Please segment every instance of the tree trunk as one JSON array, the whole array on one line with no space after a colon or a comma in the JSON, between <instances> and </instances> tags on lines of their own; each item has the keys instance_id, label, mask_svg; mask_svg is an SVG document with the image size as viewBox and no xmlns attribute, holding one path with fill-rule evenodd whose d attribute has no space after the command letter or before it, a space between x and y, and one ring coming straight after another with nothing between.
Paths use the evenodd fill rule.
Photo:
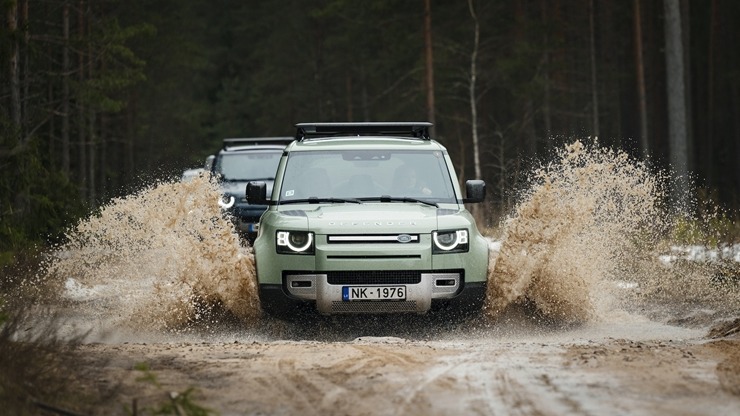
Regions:
<instances>
[{"instance_id":1,"label":"tree trunk","mask_svg":"<svg viewBox=\"0 0 740 416\"><path fill-rule=\"evenodd\" d=\"M22 56L23 57L21 103L21 115L22 135L28 139L30 139L28 132L28 116L27 103L29 99L30 70L29 57L30 53L29 48L30 41L29 0L21 0L21 18L20 20L23 33Z\"/></svg>"},{"instance_id":2,"label":"tree trunk","mask_svg":"<svg viewBox=\"0 0 740 416\"><path fill-rule=\"evenodd\" d=\"M473 155L475 179L482 179L480 156L480 150L478 128L477 100L476 91L477 69L477 60L480 38L480 32L479 23L472 0L468 0L468 6L470 14L474 24L474 38L473 49L471 55L470 67L469 96L471 115L471 126L473 146ZM483 211L479 205L473 205L472 213L478 222L484 222L485 220L482 215Z\"/></svg>"},{"instance_id":3,"label":"tree trunk","mask_svg":"<svg viewBox=\"0 0 740 416\"><path fill-rule=\"evenodd\" d=\"M712 166L714 145L714 84L715 56L714 52L716 45L717 25L718 21L717 0L712 0L710 8L709 37L708 45L707 74L707 112L706 119L707 127L704 150L704 171L707 178L707 182L711 184L714 183L714 167Z\"/></svg>"},{"instance_id":4,"label":"tree trunk","mask_svg":"<svg viewBox=\"0 0 740 416\"><path fill-rule=\"evenodd\" d=\"M134 92L130 97L128 101L128 105L126 109L126 131L125 150L124 173L125 177L118 179L124 182L127 182L127 178L134 177L134 165L135 161L134 156L135 151L136 123L138 104L138 93Z\"/></svg>"},{"instance_id":5,"label":"tree trunk","mask_svg":"<svg viewBox=\"0 0 740 416\"><path fill-rule=\"evenodd\" d=\"M686 120L686 126L687 170L690 172L695 169L693 156L695 152L693 140L693 118L690 116L693 114L691 97L692 93L691 64L690 29L691 25L689 23L690 19L689 0L680 0L681 32L681 37L683 54L684 72L684 86L685 96L684 96Z\"/></svg>"},{"instance_id":6,"label":"tree trunk","mask_svg":"<svg viewBox=\"0 0 740 416\"><path fill-rule=\"evenodd\" d=\"M96 174L95 176L97 153L97 136L96 132L97 120L97 115L96 111L92 106L88 106L86 111L87 115L86 125L87 131L87 151L88 157L87 176L86 180L87 184L87 193L90 206L95 206L95 202L97 197L96 192ZM95 69L95 60L91 42L87 42L88 49L87 60L88 73L87 74L88 79L93 79L97 75ZM91 35L89 25L87 35Z\"/></svg>"},{"instance_id":7,"label":"tree trunk","mask_svg":"<svg viewBox=\"0 0 740 416\"><path fill-rule=\"evenodd\" d=\"M730 94L731 110L730 114L740 114L740 82L736 80L731 83ZM740 136L740 117L732 117L734 124L734 132L732 133L736 138ZM740 189L740 167L734 165L735 189ZM736 161L740 160L740 144L735 140L735 159ZM736 193L735 197L737 202L738 195Z\"/></svg>"},{"instance_id":8,"label":"tree trunk","mask_svg":"<svg viewBox=\"0 0 740 416\"><path fill-rule=\"evenodd\" d=\"M482 177L480 158L478 127L477 103L476 90L477 68L477 59L480 37L479 23L474 9L473 0L468 0L469 11L474 23L474 40L473 49L471 54L470 71L469 96L471 113L471 122L473 146L474 165L475 173L475 179L481 179Z\"/></svg>"},{"instance_id":9,"label":"tree trunk","mask_svg":"<svg viewBox=\"0 0 740 416\"><path fill-rule=\"evenodd\" d=\"M665 47L667 82L667 87L669 146L669 160L676 177L676 181L673 191L674 200L679 208L687 208L691 199L689 195L687 125L686 99L683 50L682 29L680 7L680 0L664 0L665 23Z\"/></svg>"},{"instance_id":10,"label":"tree trunk","mask_svg":"<svg viewBox=\"0 0 740 416\"><path fill-rule=\"evenodd\" d=\"M532 95L524 94L516 98L516 104L520 115L519 117L520 123L517 129L515 137L525 157L534 157L537 153L537 136L534 122L535 110L535 104L532 99ZM527 5L523 2L515 2L513 3L516 24L513 30L513 42L517 44L527 42L527 34L523 28L528 19L527 14Z\"/></svg>"},{"instance_id":11,"label":"tree trunk","mask_svg":"<svg viewBox=\"0 0 740 416\"><path fill-rule=\"evenodd\" d=\"M55 141L56 137L56 123L55 117L50 117L49 122L47 125L47 136L49 139L47 143L47 151L49 155L54 155L50 158L51 166L56 170L60 168L59 163L60 161L56 158L59 154L56 149ZM47 102L53 102L55 97L53 88L52 83L47 83L46 90L46 96Z\"/></svg>"},{"instance_id":12,"label":"tree trunk","mask_svg":"<svg viewBox=\"0 0 740 416\"><path fill-rule=\"evenodd\" d=\"M545 136L548 137L552 134L552 115L550 106L551 98L550 60L550 56L549 29L543 30L544 38L544 48L543 52L544 70L544 83L543 87L544 91L543 114L545 132ZM541 7L542 23L544 27L547 27L547 22L549 14L547 5L549 0L541 0Z\"/></svg>"},{"instance_id":13,"label":"tree trunk","mask_svg":"<svg viewBox=\"0 0 740 416\"><path fill-rule=\"evenodd\" d=\"M105 198L109 184L107 180L107 172L106 167L110 169L117 169L119 172L121 168L121 163L120 159L109 161L109 154L112 148L118 146L113 142L118 135L111 136L109 127L111 118L101 111L99 118L99 131L98 135L99 139L98 166L96 174L97 176L96 183L99 185L96 194L98 202Z\"/></svg>"},{"instance_id":14,"label":"tree trunk","mask_svg":"<svg viewBox=\"0 0 740 416\"><path fill-rule=\"evenodd\" d=\"M502 136L500 136L500 143L498 147L499 157L499 193L501 200L501 211L508 211L509 207L510 207L509 202L506 197L506 191L508 183L505 179L507 174L507 165L505 162L506 158L505 150L504 141Z\"/></svg>"},{"instance_id":15,"label":"tree trunk","mask_svg":"<svg viewBox=\"0 0 740 416\"><path fill-rule=\"evenodd\" d=\"M643 157L647 159L649 155L648 125L647 106L647 99L645 79L643 55L642 23L641 12L641 7L640 0L634 0L634 27L636 72L639 109L640 135L640 149Z\"/></svg>"},{"instance_id":16,"label":"tree trunk","mask_svg":"<svg viewBox=\"0 0 740 416\"><path fill-rule=\"evenodd\" d=\"M591 81L592 103L592 122L593 136L597 138L600 134L599 117L599 105L598 92L596 56L595 37L595 13L594 0L590 0L589 18L590 42L591 70Z\"/></svg>"},{"instance_id":17,"label":"tree trunk","mask_svg":"<svg viewBox=\"0 0 740 416\"><path fill-rule=\"evenodd\" d=\"M80 194L81 200L86 200L88 193L86 162L87 162L86 147L86 122L85 105L78 96L77 102L78 138L78 160L77 171L79 183ZM79 0L78 11L78 35L80 40L84 39L85 33L85 4L84 0ZM85 83L85 57L81 46L78 53L78 78L80 86Z\"/></svg>"},{"instance_id":18,"label":"tree trunk","mask_svg":"<svg viewBox=\"0 0 740 416\"><path fill-rule=\"evenodd\" d=\"M61 133L62 139L62 171L69 179L71 172L71 159L70 136L70 83L69 79L70 69L70 21L69 17L70 7L68 2L65 2L63 8L63 33L64 41L62 63L62 129Z\"/></svg>"},{"instance_id":19,"label":"tree trunk","mask_svg":"<svg viewBox=\"0 0 740 416\"><path fill-rule=\"evenodd\" d=\"M17 131L21 132L21 86L20 82L19 53L18 20L18 7L17 3L11 1L7 6L6 18L8 33L10 40L9 44L8 71L10 86L11 110L10 114L12 122Z\"/></svg>"},{"instance_id":20,"label":"tree trunk","mask_svg":"<svg viewBox=\"0 0 740 416\"><path fill-rule=\"evenodd\" d=\"M8 33L10 39L8 55L8 70L10 93L10 114L13 130L13 135L18 138L16 149L19 161L16 166L17 171L11 174L20 180L13 196L13 201L10 211L15 218L19 222L24 220L29 211L30 199L30 191L29 182L23 177L28 174L28 159L25 155L27 148L27 137L23 135L22 114L21 105L20 60L20 42L18 34L18 6L16 2L10 2L7 6L6 18Z\"/></svg>"},{"instance_id":21,"label":"tree trunk","mask_svg":"<svg viewBox=\"0 0 740 416\"><path fill-rule=\"evenodd\" d=\"M431 11L430 0L424 0L424 33L426 65L426 82L427 104L427 113L428 121L435 124L435 95L434 86L433 63L432 33L431 24Z\"/></svg>"},{"instance_id":22,"label":"tree trunk","mask_svg":"<svg viewBox=\"0 0 740 416\"><path fill-rule=\"evenodd\" d=\"M89 115L88 128L89 130L88 135L89 145L88 154L89 160L87 168L88 200L90 206L95 206L97 196L96 189L96 178L97 146L96 134L95 133L97 115L93 109L89 107L88 111Z\"/></svg>"}]
</instances>

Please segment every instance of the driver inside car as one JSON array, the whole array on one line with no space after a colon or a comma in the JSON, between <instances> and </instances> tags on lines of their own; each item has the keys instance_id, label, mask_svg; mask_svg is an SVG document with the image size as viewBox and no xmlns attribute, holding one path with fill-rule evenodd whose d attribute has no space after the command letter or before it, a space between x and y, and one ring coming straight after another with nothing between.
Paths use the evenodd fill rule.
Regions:
<instances>
[{"instance_id":1,"label":"driver inside car","mask_svg":"<svg viewBox=\"0 0 740 416\"><path fill-rule=\"evenodd\" d=\"M401 165L396 170L394 174L394 179L392 189L392 196L408 196L431 195L432 191L417 179L416 170L408 165Z\"/></svg>"}]
</instances>

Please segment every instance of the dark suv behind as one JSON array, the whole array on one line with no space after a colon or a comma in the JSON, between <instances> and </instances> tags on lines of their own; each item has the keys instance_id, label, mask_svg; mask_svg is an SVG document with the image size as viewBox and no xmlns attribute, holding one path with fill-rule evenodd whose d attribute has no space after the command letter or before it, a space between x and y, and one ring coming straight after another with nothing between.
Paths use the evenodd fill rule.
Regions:
<instances>
[{"instance_id":1,"label":"dark suv behind","mask_svg":"<svg viewBox=\"0 0 740 416\"><path fill-rule=\"evenodd\" d=\"M259 218L266 209L267 205L250 205L246 200L245 194L246 184L250 181L265 181L271 190L279 161L286 145L293 141L294 137L257 137L255 138L234 138L224 139L222 148L214 155L210 169L221 185L223 192L222 200L218 201L219 205L231 214L237 231L242 238L251 243L256 236L259 225Z\"/></svg>"}]
</instances>

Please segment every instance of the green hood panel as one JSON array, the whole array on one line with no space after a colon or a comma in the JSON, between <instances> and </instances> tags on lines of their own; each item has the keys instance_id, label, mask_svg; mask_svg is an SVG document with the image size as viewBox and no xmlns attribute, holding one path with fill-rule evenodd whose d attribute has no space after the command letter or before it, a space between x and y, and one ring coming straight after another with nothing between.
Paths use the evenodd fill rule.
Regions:
<instances>
[{"instance_id":1,"label":"green hood panel","mask_svg":"<svg viewBox=\"0 0 740 416\"><path fill-rule=\"evenodd\" d=\"M309 210L300 211L306 219L308 228L318 234L377 234L410 233L428 233L439 228L439 218L452 218L452 216L438 216L438 209L434 207L410 203L365 203L361 204L344 204L322 205ZM290 216L297 215L297 211L293 209L288 211Z\"/></svg>"}]
</instances>

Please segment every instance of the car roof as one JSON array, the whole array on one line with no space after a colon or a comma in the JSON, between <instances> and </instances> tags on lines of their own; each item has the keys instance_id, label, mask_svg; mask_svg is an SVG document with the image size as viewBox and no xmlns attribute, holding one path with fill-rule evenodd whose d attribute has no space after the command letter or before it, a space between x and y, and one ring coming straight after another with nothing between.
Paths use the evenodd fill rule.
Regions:
<instances>
[{"instance_id":1,"label":"car roof","mask_svg":"<svg viewBox=\"0 0 740 416\"><path fill-rule=\"evenodd\" d=\"M295 141L285 149L289 151L326 150L330 149L339 150L366 149L370 150L391 149L438 150L446 152L444 146L430 138L429 130L433 125L428 122L362 122L358 123L296 123L297 132Z\"/></svg>"},{"instance_id":2,"label":"car roof","mask_svg":"<svg viewBox=\"0 0 740 416\"><path fill-rule=\"evenodd\" d=\"M223 144L220 152L236 152L262 150L282 150L295 139L289 136L277 136L275 137L259 137L237 138L227 138L223 139Z\"/></svg>"},{"instance_id":3,"label":"car roof","mask_svg":"<svg viewBox=\"0 0 740 416\"><path fill-rule=\"evenodd\" d=\"M296 135L296 140L301 141L313 139L319 139L338 136L385 136L415 138L425 140L430 140L429 130L433 125L428 122L331 122L325 123L321 122L319 123L299 123L295 125L297 130Z\"/></svg>"},{"instance_id":4,"label":"car roof","mask_svg":"<svg viewBox=\"0 0 740 416\"><path fill-rule=\"evenodd\" d=\"M239 146L229 147L221 150L220 153L241 153L245 152L266 151L281 151L285 149L285 146L265 145L252 145L248 146Z\"/></svg>"}]
</instances>

